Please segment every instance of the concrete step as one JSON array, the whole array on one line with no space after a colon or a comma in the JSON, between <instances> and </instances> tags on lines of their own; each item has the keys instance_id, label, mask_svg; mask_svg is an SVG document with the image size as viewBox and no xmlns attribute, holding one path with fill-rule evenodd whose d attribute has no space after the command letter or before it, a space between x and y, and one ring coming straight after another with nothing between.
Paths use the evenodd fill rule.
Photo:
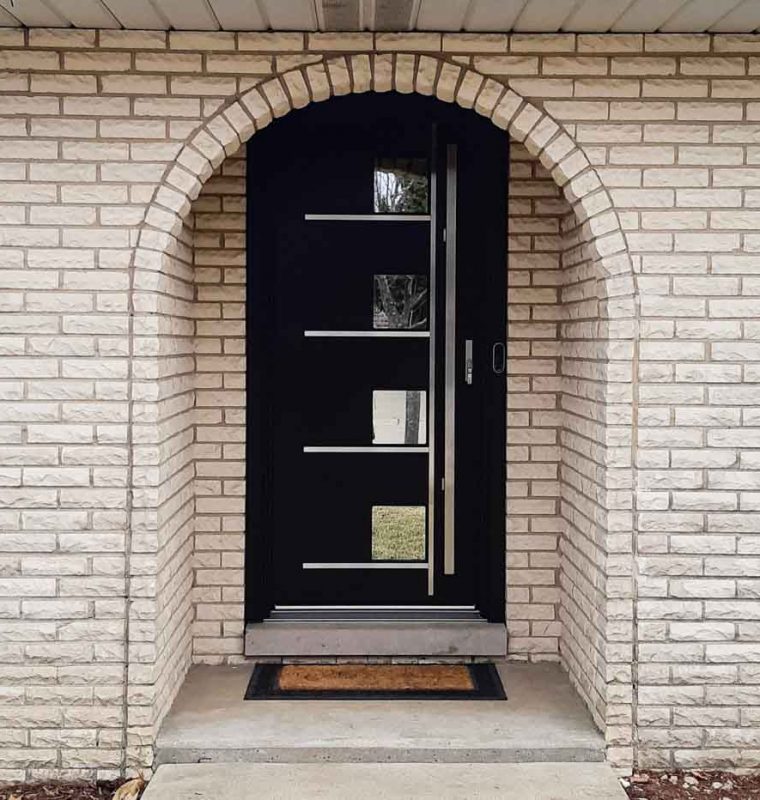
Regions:
<instances>
[{"instance_id":1,"label":"concrete step","mask_svg":"<svg viewBox=\"0 0 760 800\"><path fill-rule=\"evenodd\" d=\"M158 736L156 759L158 764L181 764L227 762L315 763L322 762L510 763L548 761L604 761L604 740L557 664L508 664L498 666L508 698L504 701L480 700L396 700L389 702L366 700L277 700L245 701L243 697L253 666L193 668Z\"/></svg>"},{"instance_id":2,"label":"concrete step","mask_svg":"<svg viewBox=\"0 0 760 800\"><path fill-rule=\"evenodd\" d=\"M243 695L253 667L197 667L190 674L160 732L157 744L157 764L266 762L273 763L438 763L603 762L604 740L558 665L546 664L524 665L499 665L508 701L243 701Z\"/></svg>"},{"instance_id":3,"label":"concrete step","mask_svg":"<svg viewBox=\"0 0 760 800\"><path fill-rule=\"evenodd\" d=\"M562 800L626 800L626 795L612 769L607 764L593 763L575 764L557 763L486 764L220 764L166 765L159 767L142 800L258 800L354 800L358 798L418 800Z\"/></svg>"}]
</instances>

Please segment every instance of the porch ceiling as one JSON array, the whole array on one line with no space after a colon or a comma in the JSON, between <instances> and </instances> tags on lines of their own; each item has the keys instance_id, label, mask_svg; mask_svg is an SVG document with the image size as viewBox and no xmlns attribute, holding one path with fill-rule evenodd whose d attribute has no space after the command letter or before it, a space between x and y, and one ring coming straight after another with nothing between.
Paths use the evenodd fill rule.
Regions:
<instances>
[{"instance_id":1,"label":"porch ceiling","mask_svg":"<svg viewBox=\"0 0 760 800\"><path fill-rule=\"evenodd\" d=\"M0 0L0 26L209 30L327 30L332 31L381 30L540 32L724 32L747 33L760 31L760 0Z\"/></svg>"}]
</instances>

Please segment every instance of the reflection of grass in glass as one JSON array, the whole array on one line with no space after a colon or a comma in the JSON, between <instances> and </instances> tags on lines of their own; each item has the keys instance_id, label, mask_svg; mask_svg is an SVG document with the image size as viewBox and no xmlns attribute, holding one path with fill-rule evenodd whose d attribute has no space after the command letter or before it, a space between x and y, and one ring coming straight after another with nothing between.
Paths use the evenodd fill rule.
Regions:
<instances>
[{"instance_id":1,"label":"reflection of grass in glass","mask_svg":"<svg viewBox=\"0 0 760 800\"><path fill-rule=\"evenodd\" d=\"M425 507L387 506L375 506L372 510L372 560L425 560Z\"/></svg>"}]
</instances>

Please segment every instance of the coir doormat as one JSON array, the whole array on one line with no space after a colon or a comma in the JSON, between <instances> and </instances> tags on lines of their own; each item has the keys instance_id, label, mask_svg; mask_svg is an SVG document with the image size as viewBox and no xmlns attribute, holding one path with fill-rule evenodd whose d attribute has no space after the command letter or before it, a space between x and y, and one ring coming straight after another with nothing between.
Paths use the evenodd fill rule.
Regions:
<instances>
[{"instance_id":1,"label":"coir doormat","mask_svg":"<svg viewBox=\"0 0 760 800\"><path fill-rule=\"evenodd\" d=\"M255 666L245 696L245 700L368 700L420 699L433 700L505 700L506 696L497 670L492 663L460 665L421 664L417 665L337 665L329 664L295 665L261 664Z\"/></svg>"}]
</instances>

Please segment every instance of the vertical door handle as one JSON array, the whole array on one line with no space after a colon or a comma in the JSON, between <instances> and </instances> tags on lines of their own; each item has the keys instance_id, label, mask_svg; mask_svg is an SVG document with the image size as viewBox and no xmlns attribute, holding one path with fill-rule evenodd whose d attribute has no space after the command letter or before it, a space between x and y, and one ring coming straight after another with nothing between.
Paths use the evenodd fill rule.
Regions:
<instances>
[{"instance_id":1,"label":"vertical door handle","mask_svg":"<svg viewBox=\"0 0 760 800\"><path fill-rule=\"evenodd\" d=\"M504 343L500 342L495 342L492 348L492 368L494 373L498 375L504 374L506 366L506 352Z\"/></svg>"},{"instance_id":2,"label":"vertical door handle","mask_svg":"<svg viewBox=\"0 0 760 800\"><path fill-rule=\"evenodd\" d=\"M456 406L457 360L458 350L456 334L457 238L457 144L447 144L446 153L446 219L445 298L446 302L445 325L444 404L444 483L445 491L443 499L444 532L443 543L443 575L455 575L455 508Z\"/></svg>"},{"instance_id":3,"label":"vertical door handle","mask_svg":"<svg viewBox=\"0 0 760 800\"><path fill-rule=\"evenodd\" d=\"M472 385L473 381L473 339L465 339L465 383L468 385Z\"/></svg>"}]
</instances>

